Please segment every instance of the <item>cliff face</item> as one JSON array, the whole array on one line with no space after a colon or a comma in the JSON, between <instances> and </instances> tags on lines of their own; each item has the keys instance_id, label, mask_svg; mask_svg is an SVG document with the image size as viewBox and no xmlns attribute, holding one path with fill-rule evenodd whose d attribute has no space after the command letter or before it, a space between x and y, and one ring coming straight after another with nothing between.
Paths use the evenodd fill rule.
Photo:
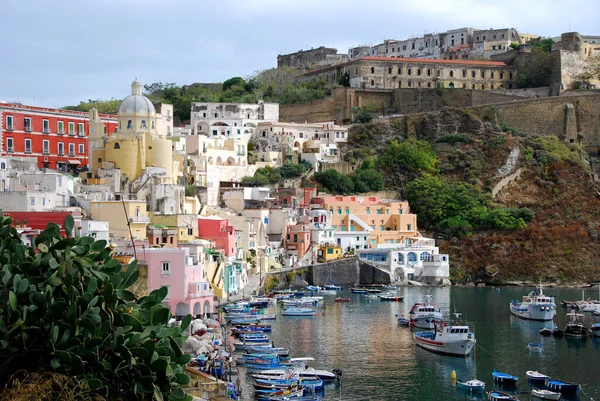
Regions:
<instances>
[{"instance_id":1,"label":"cliff face","mask_svg":"<svg viewBox=\"0 0 600 401\"><path fill-rule=\"evenodd\" d=\"M464 238L438 238L441 251L450 254L452 266L451 271L455 282L466 282L481 279L492 282L521 279L568 282L600 280L600 193L590 171L585 155L577 143L567 143L553 136L541 137L518 131L498 121L495 116L481 117L464 110L448 109L434 115L423 115L412 128L405 125L406 119L379 121L373 124L359 125L351 128L349 142L342 151L346 160L359 159L368 155L377 155L389 139L412 137L429 140L436 151L440 176L456 182L466 181L495 196L492 200L492 205L515 208L526 207L534 211L536 216L524 229L475 231L472 236ZM449 134L460 134L463 142L452 143Z\"/></svg>"}]
</instances>

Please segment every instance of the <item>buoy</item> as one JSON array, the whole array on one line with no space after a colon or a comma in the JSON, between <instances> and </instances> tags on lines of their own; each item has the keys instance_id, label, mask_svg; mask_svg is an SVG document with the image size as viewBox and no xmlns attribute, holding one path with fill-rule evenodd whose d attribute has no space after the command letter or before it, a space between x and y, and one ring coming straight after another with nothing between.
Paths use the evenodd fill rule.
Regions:
<instances>
[{"instance_id":1,"label":"buoy","mask_svg":"<svg viewBox=\"0 0 600 401\"><path fill-rule=\"evenodd\" d=\"M451 377L452 381L456 381L456 373L454 369L451 374Z\"/></svg>"}]
</instances>

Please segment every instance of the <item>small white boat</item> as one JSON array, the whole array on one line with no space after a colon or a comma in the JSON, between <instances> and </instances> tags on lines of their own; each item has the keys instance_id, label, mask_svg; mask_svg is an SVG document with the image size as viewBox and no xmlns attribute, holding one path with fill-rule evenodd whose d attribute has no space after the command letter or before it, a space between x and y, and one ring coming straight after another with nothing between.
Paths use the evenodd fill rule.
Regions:
<instances>
[{"instance_id":1,"label":"small white boat","mask_svg":"<svg viewBox=\"0 0 600 401\"><path fill-rule=\"evenodd\" d=\"M553 400L558 400L561 398L561 394L557 392L553 392L548 390L542 389L532 389L531 394L535 397L542 399Z\"/></svg>"},{"instance_id":2,"label":"small white boat","mask_svg":"<svg viewBox=\"0 0 600 401\"><path fill-rule=\"evenodd\" d=\"M481 381L476 379L472 379L465 382L464 382L459 379L456 384L457 388L468 391L474 393L480 393L484 391L485 387L485 383Z\"/></svg>"},{"instance_id":3,"label":"small white boat","mask_svg":"<svg viewBox=\"0 0 600 401\"><path fill-rule=\"evenodd\" d=\"M539 371L527 371L526 374L528 378L531 382L538 382L542 383L546 381L545 380L551 378L548 376L543 374L538 372Z\"/></svg>"},{"instance_id":4,"label":"small white boat","mask_svg":"<svg viewBox=\"0 0 600 401\"><path fill-rule=\"evenodd\" d=\"M292 307L288 307L290 308L287 308L282 311L282 315L287 316L316 316L316 312L314 309L310 308Z\"/></svg>"},{"instance_id":5,"label":"small white boat","mask_svg":"<svg viewBox=\"0 0 600 401\"><path fill-rule=\"evenodd\" d=\"M545 321L553 320L556 313L556 307L554 297L550 297L543 294L543 288L540 282L539 293L537 289L531 292L527 296L523 296L522 301L518 301L514 300L510 301L510 309L511 313L518 317L525 319Z\"/></svg>"}]
</instances>

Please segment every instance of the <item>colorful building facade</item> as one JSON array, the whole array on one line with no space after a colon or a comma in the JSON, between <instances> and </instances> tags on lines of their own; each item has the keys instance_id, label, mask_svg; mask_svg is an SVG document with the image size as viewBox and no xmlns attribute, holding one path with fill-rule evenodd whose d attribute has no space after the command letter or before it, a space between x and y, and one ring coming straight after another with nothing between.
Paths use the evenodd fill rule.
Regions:
<instances>
[{"instance_id":1,"label":"colorful building facade","mask_svg":"<svg viewBox=\"0 0 600 401\"><path fill-rule=\"evenodd\" d=\"M216 250L223 250L225 257L231 257L235 255L235 230L228 220L215 216L209 216L207 217L198 217L198 234L200 238L213 242Z\"/></svg>"}]
</instances>

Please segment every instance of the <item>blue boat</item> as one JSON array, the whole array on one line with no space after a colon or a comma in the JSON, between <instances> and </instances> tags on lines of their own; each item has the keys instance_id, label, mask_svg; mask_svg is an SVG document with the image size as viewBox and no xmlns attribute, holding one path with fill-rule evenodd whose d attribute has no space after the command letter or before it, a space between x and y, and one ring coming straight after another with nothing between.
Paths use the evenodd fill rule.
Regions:
<instances>
[{"instance_id":1,"label":"blue boat","mask_svg":"<svg viewBox=\"0 0 600 401\"><path fill-rule=\"evenodd\" d=\"M256 396L258 401L275 401L292 400L296 401L300 400L303 395L304 389L298 389L292 390L288 389L284 390L280 389L275 389L270 391L268 390L256 390Z\"/></svg>"},{"instance_id":2,"label":"blue boat","mask_svg":"<svg viewBox=\"0 0 600 401\"><path fill-rule=\"evenodd\" d=\"M295 291L294 293L294 297L303 297L305 294L305 292L303 291Z\"/></svg>"},{"instance_id":3,"label":"blue boat","mask_svg":"<svg viewBox=\"0 0 600 401\"><path fill-rule=\"evenodd\" d=\"M342 287L337 285L331 284L327 285L324 285L324 289L328 290L332 290L337 291L342 290Z\"/></svg>"},{"instance_id":4,"label":"blue boat","mask_svg":"<svg viewBox=\"0 0 600 401\"><path fill-rule=\"evenodd\" d=\"M532 352L539 352L543 351L543 348L541 344L530 342L532 343L528 343L528 349Z\"/></svg>"},{"instance_id":5,"label":"blue boat","mask_svg":"<svg viewBox=\"0 0 600 401\"><path fill-rule=\"evenodd\" d=\"M544 384L547 389L552 391L559 392L564 395L575 395L579 389L579 385L575 383L571 383L553 379L546 379Z\"/></svg>"},{"instance_id":6,"label":"blue boat","mask_svg":"<svg viewBox=\"0 0 600 401\"><path fill-rule=\"evenodd\" d=\"M245 365L248 369L263 370L286 368L291 365L288 363L282 362L278 360L273 360L271 361L260 361L253 362L247 361Z\"/></svg>"},{"instance_id":7,"label":"blue boat","mask_svg":"<svg viewBox=\"0 0 600 401\"><path fill-rule=\"evenodd\" d=\"M289 350L284 348L278 347L272 347L270 343L269 346L263 345L249 345L244 348L247 353L263 354L276 354L280 356L289 356Z\"/></svg>"},{"instance_id":8,"label":"blue boat","mask_svg":"<svg viewBox=\"0 0 600 401\"><path fill-rule=\"evenodd\" d=\"M294 386L310 387L316 390L320 390L324 388L324 381L319 379L313 380L305 380L297 378L271 379L263 379L255 378L255 388L265 388L265 386L272 386L275 388L288 388Z\"/></svg>"},{"instance_id":9,"label":"blue boat","mask_svg":"<svg viewBox=\"0 0 600 401\"><path fill-rule=\"evenodd\" d=\"M313 292L317 291L317 292L321 290L321 287L319 286L309 285L305 287L307 291L309 291Z\"/></svg>"},{"instance_id":10,"label":"blue boat","mask_svg":"<svg viewBox=\"0 0 600 401\"><path fill-rule=\"evenodd\" d=\"M515 386L518 379L517 375L516 377L507 373L500 372L494 371L492 374L494 382L500 384L504 385L508 385Z\"/></svg>"},{"instance_id":11,"label":"blue boat","mask_svg":"<svg viewBox=\"0 0 600 401\"><path fill-rule=\"evenodd\" d=\"M367 294L368 292L369 291L365 288L351 288L351 292L357 294Z\"/></svg>"},{"instance_id":12,"label":"blue boat","mask_svg":"<svg viewBox=\"0 0 600 401\"><path fill-rule=\"evenodd\" d=\"M493 401L514 401L518 400L517 398L509 394L497 391L494 390L487 393L488 397L488 400Z\"/></svg>"}]
</instances>

